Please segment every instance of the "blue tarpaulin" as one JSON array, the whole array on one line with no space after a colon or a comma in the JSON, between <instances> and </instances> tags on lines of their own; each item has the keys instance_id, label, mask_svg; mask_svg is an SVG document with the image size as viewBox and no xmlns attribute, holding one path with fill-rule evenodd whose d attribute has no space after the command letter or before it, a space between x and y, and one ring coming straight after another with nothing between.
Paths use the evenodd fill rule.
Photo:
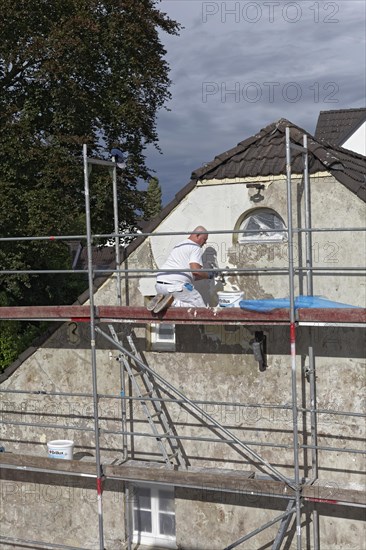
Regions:
<instances>
[{"instance_id":1,"label":"blue tarpaulin","mask_svg":"<svg viewBox=\"0 0 366 550\"><path fill-rule=\"evenodd\" d=\"M289 298L279 298L277 299L242 300L238 303L240 308L259 312L267 312L275 309L290 308L290 302ZM306 296L300 295L295 298L295 309L302 308L359 308L355 306L338 302L332 301L320 296Z\"/></svg>"}]
</instances>

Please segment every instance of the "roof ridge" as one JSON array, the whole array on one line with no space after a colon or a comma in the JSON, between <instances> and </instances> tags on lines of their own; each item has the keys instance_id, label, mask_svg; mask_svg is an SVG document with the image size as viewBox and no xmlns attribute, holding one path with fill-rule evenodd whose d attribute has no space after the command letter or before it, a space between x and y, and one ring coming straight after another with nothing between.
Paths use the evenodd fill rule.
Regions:
<instances>
[{"instance_id":1,"label":"roof ridge","mask_svg":"<svg viewBox=\"0 0 366 550\"><path fill-rule=\"evenodd\" d=\"M252 136L251 136L240 142L234 147L214 157L214 159L197 169L193 171L191 176L192 180L196 180L200 178L200 176L205 174L212 170L223 162L229 160L234 156L245 150L248 146L253 144L261 139L266 135L277 130L280 124L286 123L291 125L292 123L284 118L282 118L277 121L271 123Z\"/></svg>"},{"instance_id":2,"label":"roof ridge","mask_svg":"<svg viewBox=\"0 0 366 550\"><path fill-rule=\"evenodd\" d=\"M348 112L365 111L366 113L366 107L361 107L357 108L346 108L342 109L324 110L320 111L320 115L322 113L339 113Z\"/></svg>"},{"instance_id":3,"label":"roof ridge","mask_svg":"<svg viewBox=\"0 0 366 550\"><path fill-rule=\"evenodd\" d=\"M221 164L228 161L245 150L256 142L262 139L267 135L273 134L277 131L281 132L284 136L286 127L292 128L303 135L304 133L311 138L314 138L309 132L287 119L283 117L269 124L252 136L240 142L234 147L214 157L214 159L201 167L193 171L191 176L192 180L197 180L199 179L213 170Z\"/></svg>"}]
</instances>

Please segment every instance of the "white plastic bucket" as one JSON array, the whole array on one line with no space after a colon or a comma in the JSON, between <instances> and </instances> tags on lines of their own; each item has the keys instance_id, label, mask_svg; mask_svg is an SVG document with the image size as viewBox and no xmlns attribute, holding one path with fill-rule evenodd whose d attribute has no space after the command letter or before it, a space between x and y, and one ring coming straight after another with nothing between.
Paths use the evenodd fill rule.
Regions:
<instances>
[{"instance_id":1,"label":"white plastic bucket","mask_svg":"<svg viewBox=\"0 0 366 550\"><path fill-rule=\"evenodd\" d=\"M221 307L238 307L240 302L243 298L244 293L240 291L223 291L217 293L218 297L219 305Z\"/></svg>"},{"instance_id":2,"label":"white plastic bucket","mask_svg":"<svg viewBox=\"0 0 366 550\"><path fill-rule=\"evenodd\" d=\"M73 455L74 441L70 440L55 440L47 442L48 453L48 457L51 458L70 460L73 460Z\"/></svg>"}]
</instances>

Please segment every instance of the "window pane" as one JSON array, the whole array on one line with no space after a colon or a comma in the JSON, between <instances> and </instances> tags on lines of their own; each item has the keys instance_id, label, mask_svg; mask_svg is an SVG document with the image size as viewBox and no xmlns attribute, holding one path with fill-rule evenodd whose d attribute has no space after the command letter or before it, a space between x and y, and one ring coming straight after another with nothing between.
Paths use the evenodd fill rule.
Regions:
<instances>
[{"instance_id":1,"label":"window pane","mask_svg":"<svg viewBox=\"0 0 366 550\"><path fill-rule=\"evenodd\" d=\"M245 229L248 230L255 230L260 229L260 226L258 222L254 217L255 216L251 216L247 221Z\"/></svg>"},{"instance_id":2,"label":"window pane","mask_svg":"<svg viewBox=\"0 0 366 550\"><path fill-rule=\"evenodd\" d=\"M274 212L258 210L247 217L242 224L241 228L243 232L240 239L245 240L283 240L286 238L286 234L280 230L285 229L285 225L279 215ZM249 232L250 229L256 232Z\"/></svg>"},{"instance_id":3,"label":"window pane","mask_svg":"<svg viewBox=\"0 0 366 550\"><path fill-rule=\"evenodd\" d=\"M134 499L134 508L138 509L136 508L151 510L151 492L149 488L137 487L136 488L135 486L133 495Z\"/></svg>"},{"instance_id":4,"label":"window pane","mask_svg":"<svg viewBox=\"0 0 366 550\"><path fill-rule=\"evenodd\" d=\"M160 340L170 340L174 339L174 333L175 325L161 323L158 329L159 337Z\"/></svg>"},{"instance_id":5,"label":"window pane","mask_svg":"<svg viewBox=\"0 0 366 550\"><path fill-rule=\"evenodd\" d=\"M151 512L147 511L134 510L134 530L136 531L143 532L152 533L152 525Z\"/></svg>"},{"instance_id":6,"label":"window pane","mask_svg":"<svg viewBox=\"0 0 366 550\"><path fill-rule=\"evenodd\" d=\"M174 495L172 492L159 490L159 510L161 511L165 511L174 512Z\"/></svg>"},{"instance_id":7,"label":"window pane","mask_svg":"<svg viewBox=\"0 0 366 550\"><path fill-rule=\"evenodd\" d=\"M165 535L174 536L175 534L175 516L171 514L169 514L159 513L159 530L161 535Z\"/></svg>"}]
</instances>

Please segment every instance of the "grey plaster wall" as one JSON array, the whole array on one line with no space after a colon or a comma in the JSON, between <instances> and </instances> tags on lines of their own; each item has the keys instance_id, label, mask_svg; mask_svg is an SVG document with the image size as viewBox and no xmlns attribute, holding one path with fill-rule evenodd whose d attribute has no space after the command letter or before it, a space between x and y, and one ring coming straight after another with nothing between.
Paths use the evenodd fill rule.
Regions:
<instances>
[{"instance_id":1,"label":"grey plaster wall","mask_svg":"<svg viewBox=\"0 0 366 550\"><path fill-rule=\"evenodd\" d=\"M181 489L176 489L177 540L178 546L181 550L220 550L276 518L286 509L288 502L275 499L269 496L243 495L237 494L233 495L216 492L210 493L204 490L188 491ZM335 506L317 506L320 528L320 548L340 550L361 550L366 532L363 513L359 510L350 517L340 517ZM279 523L274 524L236 547L245 550L263 550L271 548L279 529ZM296 525L291 522L287 531L287 537L283 547L287 549L296 548ZM305 548L313 548L312 535L312 523L310 519L307 528L304 528L302 543ZM303 518L309 519L308 514L314 510L310 507L305 507ZM187 517L192 519L187 523Z\"/></svg>"},{"instance_id":2,"label":"grey plaster wall","mask_svg":"<svg viewBox=\"0 0 366 550\"><path fill-rule=\"evenodd\" d=\"M47 544L55 544L87 548L91 550L99 550L98 517L95 485L96 481L68 476L33 473L25 476L18 472L4 472L0 482L1 506L0 510L1 532L2 536ZM122 550L125 540L124 505L124 487L122 482L107 481L103 495L103 505L106 549L111 550ZM8 544L0 543L2 548L8 548ZM21 544L14 548L25 548ZM35 542L33 548L40 548Z\"/></svg>"}]
</instances>

